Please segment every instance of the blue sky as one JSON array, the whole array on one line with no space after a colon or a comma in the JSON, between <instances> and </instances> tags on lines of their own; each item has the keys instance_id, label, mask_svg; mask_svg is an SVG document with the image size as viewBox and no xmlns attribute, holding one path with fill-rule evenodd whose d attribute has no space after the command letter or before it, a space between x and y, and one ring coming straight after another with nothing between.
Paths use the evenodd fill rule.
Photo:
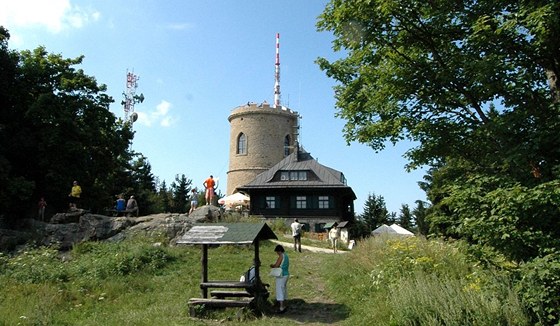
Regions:
<instances>
[{"instance_id":1,"label":"blue sky","mask_svg":"<svg viewBox=\"0 0 560 326\"><path fill-rule=\"evenodd\" d=\"M185 174L198 188L211 173L220 180L219 189L225 194L228 167L229 125L227 118L233 109L248 102L273 102L274 70L276 33L280 33L281 92L282 104L302 115L300 141L306 150L322 164L343 172L358 198L355 202L356 213L361 213L368 194L383 195L390 211L399 212L402 203L414 207L416 199L425 200L425 196L416 183L422 180L423 171L407 173L404 168L406 162L402 157L409 145L390 146L379 154L359 143L346 144L342 132L344 121L335 117L334 81L328 78L314 62L318 56L333 60L343 55L332 50L333 35L317 31L315 26L317 17L329 1L319 0L287 0L283 1L255 0L187 0L123 0L115 1L71 0L0 0L0 22L11 34L10 49L33 49L42 44L50 52L69 58L85 55L81 69L108 87L108 92L115 100L110 110L118 117L125 117L121 102L126 88L126 72L132 71L139 76L137 92L145 95L145 101L134 106L139 118L134 127L136 133L132 148L147 157L156 176L170 184L177 174Z\"/></svg>"}]
</instances>

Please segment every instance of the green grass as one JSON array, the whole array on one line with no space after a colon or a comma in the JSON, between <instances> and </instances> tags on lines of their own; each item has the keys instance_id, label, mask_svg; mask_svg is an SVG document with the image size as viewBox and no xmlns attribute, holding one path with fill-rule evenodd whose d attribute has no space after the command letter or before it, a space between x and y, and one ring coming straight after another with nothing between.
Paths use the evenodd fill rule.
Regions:
<instances>
[{"instance_id":1,"label":"green grass","mask_svg":"<svg viewBox=\"0 0 560 326\"><path fill-rule=\"evenodd\" d=\"M200 296L200 249L196 247L157 247L152 245L156 239L138 238L118 243L84 243L76 246L71 252L61 255L55 249L43 248L30 249L15 256L0 255L0 325L274 325L292 325L298 323L317 325L527 325L527 319L507 280L483 269L465 255L460 245L420 239L396 240L379 239L360 242L353 252L340 255L290 251L289 312L284 315L276 315L267 310L265 315L258 318L237 309L206 311L203 319L190 318L187 304L188 298ZM223 246L209 250L209 278L213 280L236 280L250 266L253 256L252 246ZM276 260L273 243L263 242L260 249L264 282L271 283L271 304L274 297L273 279L267 275L267 266Z\"/></svg>"},{"instance_id":2,"label":"green grass","mask_svg":"<svg viewBox=\"0 0 560 326\"><path fill-rule=\"evenodd\" d=\"M373 320L375 325L529 325L530 323L518 298L510 285L507 276L483 269L476 261L471 260L460 243L451 244L434 240L429 241L421 238L376 238L361 243L350 253L335 256L339 262L330 266L327 271L329 287L340 303L348 305L351 310L350 317L345 320L346 324L361 325ZM345 266L344 270L338 266Z\"/></svg>"}]
</instances>

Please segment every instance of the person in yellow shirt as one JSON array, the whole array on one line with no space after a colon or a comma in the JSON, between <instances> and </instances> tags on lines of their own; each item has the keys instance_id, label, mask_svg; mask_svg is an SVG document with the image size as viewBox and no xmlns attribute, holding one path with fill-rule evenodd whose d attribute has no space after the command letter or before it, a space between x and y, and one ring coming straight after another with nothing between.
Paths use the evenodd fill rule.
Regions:
<instances>
[{"instance_id":1,"label":"person in yellow shirt","mask_svg":"<svg viewBox=\"0 0 560 326\"><path fill-rule=\"evenodd\" d=\"M70 209L76 209L81 196L82 190L80 186L77 181L74 181L69 196L69 205Z\"/></svg>"}]
</instances>

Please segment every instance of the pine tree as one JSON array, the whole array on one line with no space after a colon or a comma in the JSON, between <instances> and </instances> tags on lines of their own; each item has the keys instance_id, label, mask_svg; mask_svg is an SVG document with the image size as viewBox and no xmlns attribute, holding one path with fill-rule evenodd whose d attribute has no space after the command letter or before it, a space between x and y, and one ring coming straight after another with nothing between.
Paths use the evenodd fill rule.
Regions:
<instances>
[{"instance_id":1,"label":"pine tree","mask_svg":"<svg viewBox=\"0 0 560 326\"><path fill-rule=\"evenodd\" d=\"M189 208L188 204L191 203L188 201L189 195L190 197L189 193L191 189L190 185L192 184L192 180L186 178L186 177L183 173L180 177L176 174L175 180L171 186L172 196L173 201L172 210L174 212L180 213L184 213L188 212Z\"/></svg>"},{"instance_id":2,"label":"pine tree","mask_svg":"<svg viewBox=\"0 0 560 326\"><path fill-rule=\"evenodd\" d=\"M402 204L399 216L397 221L400 226L406 229L411 230L414 225L413 216L411 212L408 204Z\"/></svg>"},{"instance_id":3,"label":"pine tree","mask_svg":"<svg viewBox=\"0 0 560 326\"><path fill-rule=\"evenodd\" d=\"M363 220L367 225L371 231L375 229L383 224L388 223L389 217L389 213L386 207L385 199L381 196L375 196L375 194L369 194L367 199L364 205L364 211L361 216Z\"/></svg>"}]
</instances>

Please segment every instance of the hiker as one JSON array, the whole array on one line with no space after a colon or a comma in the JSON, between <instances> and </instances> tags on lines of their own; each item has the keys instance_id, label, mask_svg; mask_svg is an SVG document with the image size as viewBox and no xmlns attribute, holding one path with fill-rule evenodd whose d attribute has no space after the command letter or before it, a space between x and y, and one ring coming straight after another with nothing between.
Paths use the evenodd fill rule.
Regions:
<instances>
[{"instance_id":1,"label":"hiker","mask_svg":"<svg viewBox=\"0 0 560 326\"><path fill-rule=\"evenodd\" d=\"M338 227L337 226L335 223L329 232L329 238L331 239L334 253L337 253L338 240L340 237L340 232Z\"/></svg>"},{"instance_id":2,"label":"hiker","mask_svg":"<svg viewBox=\"0 0 560 326\"><path fill-rule=\"evenodd\" d=\"M196 189L194 187L191 191L190 202L191 200L191 206L189 211L189 215L197 208L198 204L198 194Z\"/></svg>"},{"instance_id":3,"label":"hiker","mask_svg":"<svg viewBox=\"0 0 560 326\"><path fill-rule=\"evenodd\" d=\"M69 206L70 210L74 210L76 209L81 196L82 190L80 186L77 181L73 181L73 185L71 189L71 191L69 195Z\"/></svg>"},{"instance_id":4,"label":"hiker","mask_svg":"<svg viewBox=\"0 0 560 326\"><path fill-rule=\"evenodd\" d=\"M204 181L203 185L205 188L205 195L206 205L208 205L212 204L212 200L215 194L214 185L215 187L215 182L212 175L210 175L210 177Z\"/></svg>"},{"instance_id":5,"label":"hiker","mask_svg":"<svg viewBox=\"0 0 560 326\"><path fill-rule=\"evenodd\" d=\"M44 197L41 197L38 203L38 218L40 221L44 221L44 215L47 204L47 203Z\"/></svg>"},{"instance_id":6,"label":"hiker","mask_svg":"<svg viewBox=\"0 0 560 326\"><path fill-rule=\"evenodd\" d=\"M291 224L292 234L294 241L294 250L297 251L302 252L301 249L301 233L303 224L299 223L298 219L294 219L294 222Z\"/></svg>"}]
</instances>

